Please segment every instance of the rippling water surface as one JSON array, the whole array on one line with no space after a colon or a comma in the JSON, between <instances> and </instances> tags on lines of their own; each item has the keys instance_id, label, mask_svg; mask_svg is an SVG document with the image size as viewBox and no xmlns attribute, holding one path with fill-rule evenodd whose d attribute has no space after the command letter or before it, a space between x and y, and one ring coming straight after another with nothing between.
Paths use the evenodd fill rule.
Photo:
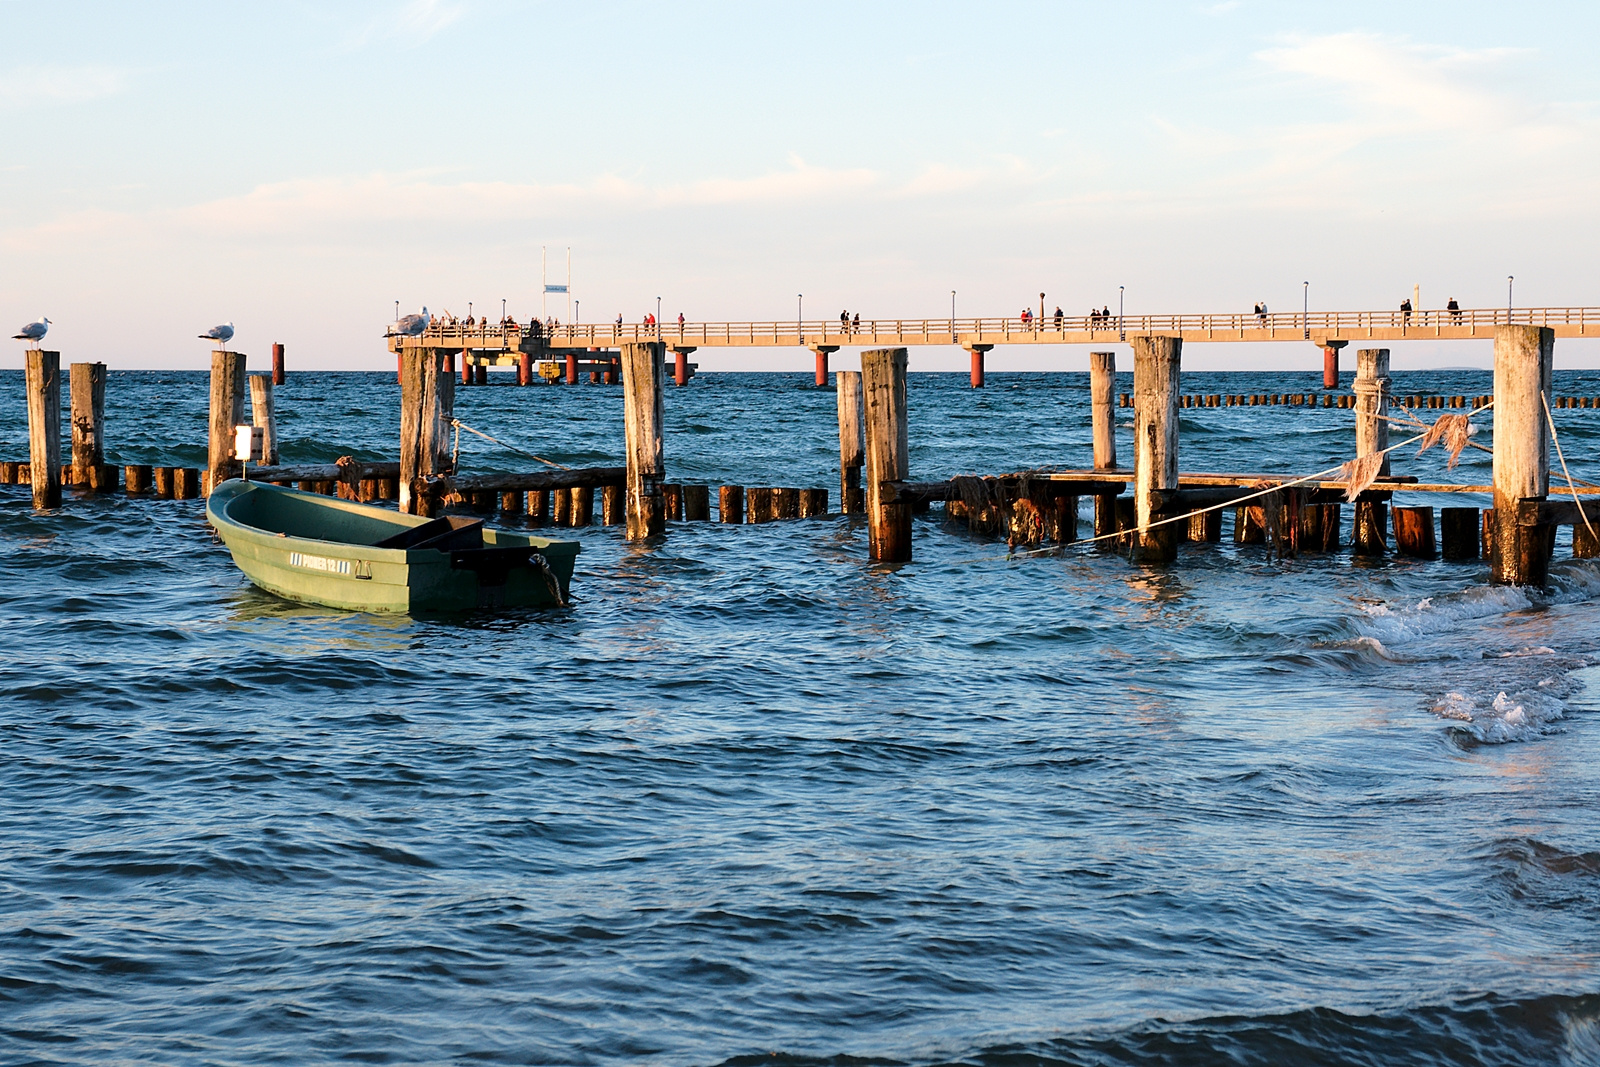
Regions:
<instances>
[{"instance_id":1,"label":"rippling water surface","mask_svg":"<svg viewBox=\"0 0 1600 1067\"><path fill-rule=\"evenodd\" d=\"M1561 559L1545 594L1489 588L1483 564L1354 559L1346 552L1274 562L1258 546L1184 545L1177 567L1150 570L1093 549L1018 556L929 516L916 521L914 564L869 566L861 521L839 517L759 526L674 525L661 545L627 546L614 528L585 529L572 609L462 618L384 618L292 605L250 588L208 531L200 502L70 499L59 512L33 515L24 488L0 487L0 742L0 1060L9 1063L1334 1063L1600 1063L1600 737L1591 682L1600 659L1600 566ZM800 375L709 375L666 395L669 472L684 481L837 486L833 398ZM913 375L909 388L915 477L1088 462L1085 376L995 374L981 393L954 375ZM1349 458L1349 411L1239 408L1184 412L1184 468L1308 472ZM622 433L618 390L491 387L459 393L462 420L567 464L618 461ZM302 373L278 390L285 461L393 455L398 395L387 375ZM117 462L202 462L207 386L197 374L112 373L109 448ZM1600 411L1557 412L1574 473L1599 478ZM1196 375L1187 392L1305 391L1312 375ZM25 455L20 375L0 374L0 448ZM1397 391L1490 392L1487 373L1398 375ZM1486 483L1489 455L1470 449L1457 471L1401 453L1399 472ZM516 470L527 462L468 436L464 466ZM1558 372L1557 392L1600 394L1600 376Z\"/></svg>"}]
</instances>

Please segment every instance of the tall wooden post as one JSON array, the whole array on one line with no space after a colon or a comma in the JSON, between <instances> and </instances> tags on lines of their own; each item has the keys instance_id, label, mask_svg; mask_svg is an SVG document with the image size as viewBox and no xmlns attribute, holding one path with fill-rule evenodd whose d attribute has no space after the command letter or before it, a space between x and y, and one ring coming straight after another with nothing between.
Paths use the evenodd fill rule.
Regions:
<instances>
[{"instance_id":1,"label":"tall wooden post","mask_svg":"<svg viewBox=\"0 0 1600 1067\"><path fill-rule=\"evenodd\" d=\"M263 429L263 449L261 463L268 465L276 465L279 459L276 437L274 405L274 383L276 375L255 374L248 376L251 405L252 424Z\"/></svg>"},{"instance_id":2,"label":"tall wooden post","mask_svg":"<svg viewBox=\"0 0 1600 1067\"><path fill-rule=\"evenodd\" d=\"M208 461L201 492L209 494L232 475L235 465L234 456L235 427L244 421L244 399L246 388L246 359L245 354L216 349L212 354L210 388Z\"/></svg>"},{"instance_id":3,"label":"tall wooden post","mask_svg":"<svg viewBox=\"0 0 1600 1067\"><path fill-rule=\"evenodd\" d=\"M1115 428L1115 391L1116 375L1115 352L1090 352L1090 395L1094 469L1111 470L1117 467ZM1116 532L1116 496L1107 494L1095 496L1094 533L1098 537ZM1103 541L1099 544L1104 548L1114 547L1112 542Z\"/></svg>"},{"instance_id":4,"label":"tall wooden post","mask_svg":"<svg viewBox=\"0 0 1600 1067\"><path fill-rule=\"evenodd\" d=\"M39 509L56 508L61 502L60 409L59 352L34 350L26 352L26 379L30 450L30 479L34 508Z\"/></svg>"},{"instance_id":5,"label":"tall wooden post","mask_svg":"<svg viewBox=\"0 0 1600 1067\"><path fill-rule=\"evenodd\" d=\"M865 350L861 355L865 418L865 463L867 484L865 494L869 524L869 558L875 561L904 562L912 559L911 506L905 499L885 500L883 482L907 480L909 468L906 390L907 350L903 348Z\"/></svg>"},{"instance_id":6,"label":"tall wooden post","mask_svg":"<svg viewBox=\"0 0 1600 1067\"><path fill-rule=\"evenodd\" d=\"M1546 498L1549 488L1548 444L1550 434L1544 409L1551 383L1554 337L1551 328L1522 325L1503 325L1496 327L1494 347L1494 378L1493 463L1494 535L1490 560L1492 580L1498 583L1537 586L1545 585L1549 560L1548 526L1519 524L1519 501Z\"/></svg>"},{"instance_id":7,"label":"tall wooden post","mask_svg":"<svg viewBox=\"0 0 1600 1067\"><path fill-rule=\"evenodd\" d=\"M408 347L403 354L401 393L399 509L404 513L427 516L437 510L437 496L427 490L427 478L449 472L451 466L450 420L453 416L454 375L445 369L443 354L438 349Z\"/></svg>"},{"instance_id":8,"label":"tall wooden post","mask_svg":"<svg viewBox=\"0 0 1600 1067\"><path fill-rule=\"evenodd\" d=\"M626 446L626 539L639 540L665 533L666 511L660 482L665 472L662 432L663 416L664 342L630 342L621 346ZM569 371L575 366L575 357L569 356Z\"/></svg>"},{"instance_id":9,"label":"tall wooden post","mask_svg":"<svg viewBox=\"0 0 1600 1067\"><path fill-rule=\"evenodd\" d=\"M1178 536L1176 523L1151 528L1150 521L1163 517L1155 493L1178 487L1179 381L1182 343L1179 337L1134 337L1135 473L1135 509L1140 557L1146 561L1166 563L1176 559Z\"/></svg>"},{"instance_id":10,"label":"tall wooden post","mask_svg":"<svg viewBox=\"0 0 1600 1067\"><path fill-rule=\"evenodd\" d=\"M273 343L272 348L272 384L277 385L285 384L286 379L285 366L285 349L283 343Z\"/></svg>"},{"instance_id":11,"label":"tall wooden post","mask_svg":"<svg viewBox=\"0 0 1600 1067\"><path fill-rule=\"evenodd\" d=\"M1357 370L1353 384L1355 411L1356 453L1359 457L1388 449L1388 414L1390 354L1389 349L1362 349L1357 351ZM1388 503L1378 500L1358 500L1355 505L1353 542L1356 553L1372 555L1381 554L1386 550ZM1386 477L1390 472L1390 459L1385 455L1379 474Z\"/></svg>"},{"instance_id":12,"label":"tall wooden post","mask_svg":"<svg viewBox=\"0 0 1600 1067\"><path fill-rule=\"evenodd\" d=\"M862 408L863 402L861 372L840 370L836 374L836 398L840 448L841 514L861 514L864 510L860 481L862 467L865 461L863 438Z\"/></svg>"},{"instance_id":13,"label":"tall wooden post","mask_svg":"<svg viewBox=\"0 0 1600 1067\"><path fill-rule=\"evenodd\" d=\"M70 367L73 484L99 489L104 458L104 413L106 368L104 363L74 363Z\"/></svg>"}]
</instances>

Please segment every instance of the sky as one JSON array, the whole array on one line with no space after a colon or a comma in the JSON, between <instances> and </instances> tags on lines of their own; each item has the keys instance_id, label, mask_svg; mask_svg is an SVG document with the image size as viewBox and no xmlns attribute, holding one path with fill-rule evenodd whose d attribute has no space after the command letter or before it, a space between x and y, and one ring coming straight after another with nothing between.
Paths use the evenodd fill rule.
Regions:
<instances>
[{"instance_id":1,"label":"sky","mask_svg":"<svg viewBox=\"0 0 1600 1067\"><path fill-rule=\"evenodd\" d=\"M1075 315L1125 296L1129 314L1298 309L1306 281L1313 310L1391 309L1419 285L1423 306L1503 307L1512 275L1517 306L1599 305L1596 176L1600 162L1600 4L1548 3L833 3L556 3L539 0L281 0L246 4L0 0L0 146L0 312L17 325L48 314L50 348L117 368L206 366L205 328L230 319L255 367L274 341L286 343L290 368L392 368L381 333L401 309L538 313L542 247L559 277L570 246L580 319L637 321L649 311L707 321L792 319L801 293L808 317L944 317L954 289L960 316L1015 314L1039 297ZM1312 345L1190 345L1186 369L1320 368ZM1490 365L1488 342L1396 344L1394 367ZM1085 369L1087 348L1018 346L989 354L989 370ZM701 350L701 369L809 369L806 350ZM960 370L968 358L957 348L914 348L912 370ZM1600 343L1560 341L1557 367L1600 366ZM8 342L0 367L21 366L23 343Z\"/></svg>"}]
</instances>

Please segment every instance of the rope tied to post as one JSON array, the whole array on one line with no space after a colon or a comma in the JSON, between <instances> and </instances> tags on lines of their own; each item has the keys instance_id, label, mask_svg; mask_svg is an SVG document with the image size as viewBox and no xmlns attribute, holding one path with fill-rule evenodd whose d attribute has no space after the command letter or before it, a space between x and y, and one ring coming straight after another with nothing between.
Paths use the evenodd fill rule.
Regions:
<instances>
[{"instance_id":1,"label":"rope tied to post","mask_svg":"<svg viewBox=\"0 0 1600 1067\"><path fill-rule=\"evenodd\" d=\"M459 439L460 430L464 430L499 446L557 469L568 470L573 468L548 459L494 437L482 431L467 425L458 419L452 417L451 424L456 429L456 441L455 450L458 467L460 450Z\"/></svg>"}]
</instances>

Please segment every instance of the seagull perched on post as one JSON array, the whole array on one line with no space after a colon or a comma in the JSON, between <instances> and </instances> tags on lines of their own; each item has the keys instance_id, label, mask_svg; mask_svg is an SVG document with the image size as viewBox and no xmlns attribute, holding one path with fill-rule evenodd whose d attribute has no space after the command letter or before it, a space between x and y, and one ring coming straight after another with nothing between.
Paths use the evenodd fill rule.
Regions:
<instances>
[{"instance_id":1,"label":"seagull perched on post","mask_svg":"<svg viewBox=\"0 0 1600 1067\"><path fill-rule=\"evenodd\" d=\"M33 342L33 347L37 347L39 341L46 335L51 321L46 316L42 316L37 320L21 327L18 334L14 335L14 339L24 340Z\"/></svg>"},{"instance_id":2,"label":"seagull perched on post","mask_svg":"<svg viewBox=\"0 0 1600 1067\"><path fill-rule=\"evenodd\" d=\"M197 337L214 341L225 345L234 335L234 325L231 321L224 324L215 326Z\"/></svg>"},{"instance_id":3,"label":"seagull perched on post","mask_svg":"<svg viewBox=\"0 0 1600 1067\"><path fill-rule=\"evenodd\" d=\"M399 319L394 328L394 334L402 336L419 336L425 331L431 320L427 309L424 305L419 314L409 314Z\"/></svg>"}]
</instances>

